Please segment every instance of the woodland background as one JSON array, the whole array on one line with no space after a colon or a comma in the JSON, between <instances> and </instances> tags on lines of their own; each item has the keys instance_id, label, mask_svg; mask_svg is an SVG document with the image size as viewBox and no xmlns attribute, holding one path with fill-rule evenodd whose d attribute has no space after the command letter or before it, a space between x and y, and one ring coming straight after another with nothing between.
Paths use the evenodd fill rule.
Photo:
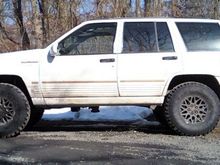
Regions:
<instances>
[{"instance_id":1,"label":"woodland background","mask_svg":"<svg viewBox=\"0 0 220 165\"><path fill-rule=\"evenodd\" d=\"M84 21L93 19L127 17L176 17L199 18L209 18L220 19L220 13L219 9L220 5L220 0L0 0L0 53L12 51L46 47L47 45L67 31Z\"/></svg>"}]
</instances>

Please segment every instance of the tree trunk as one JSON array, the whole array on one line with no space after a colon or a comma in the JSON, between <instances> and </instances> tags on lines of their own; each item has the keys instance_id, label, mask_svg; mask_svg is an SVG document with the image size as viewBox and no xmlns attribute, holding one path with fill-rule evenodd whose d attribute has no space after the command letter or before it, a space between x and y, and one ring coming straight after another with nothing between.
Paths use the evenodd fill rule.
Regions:
<instances>
[{"instance_id":1,"label":"tree trunk","mask_svg":"<svg viewBox=\"0 0 220 165\"><path fill-rule=\"evenodd\" d=\"M219 4L220 0L215 0L214 5L214 18L217 19L219 18Z\"/></svg>"},{"instance_id":2,"label":"tree trunk","mask_svg":"<svg viewBox=\"0 0 220 165\"><path fill-rule=\"evenodd\" d=\"M141 17L141 7L140 0L136 0L136 17Z\"/></svg>"},{"instance_id":3,"label":"tree trunk","mask_svg":"<svg viewBox=\"0 0 220 165\"><path fill-rule=\"evenodd\" d=\"M34 0L33 4L33 8L34 14L33 12L34 18L35 33L36 39L35 37L36 41L36 47L39 48L43 48L46 44L46 31L45 24L44 11L44 7L45 1L44 0L40 1L42 0Z\"/></svg>"},{"instance_id":4,"label":"tree trunk","mask_svg":"<svg viewBox=\"0 0 220 165\"><path fill-rule=\"evenodd\" d=\"M22 11L21 0L14 0L12 1L13 5L13 10L14 16L18 25L19 25L19 31L21 39L21 48L24 49L29 49L30 47L30 41L27 33L23 23L23 16Z\"/></svg>"},{"instance_id":5,"label":"tree trunk","mask_svg":"<svg viewBox=\"0 0 220 165\"><path fill-rule=\"evenodd\" d=\"M177 9L177 2L176 1L178 0L172 0L172 15L173 17L177 17L178 16L177 12L178 14Z\"/></svg>"},{"instance_id":6,"label":"tree trunk","mask_svg":"<svg viewBox=\"0 0 220 165\"><path fill-rule=\"evenodd\" d=\"M45 24L45 15L46 17L45 12L46 0L41 0L41 3L40 0L38 0L39 9L41 20L41 24L42 36L43 34L42 39L42 47L45 47L47 42L46 28L44 27L46 27Z\"/></svg>"},{"instance_id":7,"label":"tree trunk","mask_svg":"<svg viewBox=\"0 0 220 165\"><path fill-rule=\"evenodd\" d=\"M145 17L150 16L151 0L144 0L144 15Z\"/></svg>"},{"instance_id":8,"label":"tree trunk","mask_svg":"<svg viewBox=\"0 0 220 165\"><path fill-rule=\"evenodd\" d=\"M97 0L95 1L96 5L96 17L99 18L103 16L102 7L102 0Z\"/></svg>"},{"instance_id":9,"label":"tree trunk","mask_svg":"<svg viewBox=\"0 0 220 165\"><path fill-rule=\"evenodd\" d=\"M126 17L128 13L131 3L131 1L129 0L125 0L123 1L119 0L115 0L114 3L114 17Z\"/></svg>"}]
</instances>

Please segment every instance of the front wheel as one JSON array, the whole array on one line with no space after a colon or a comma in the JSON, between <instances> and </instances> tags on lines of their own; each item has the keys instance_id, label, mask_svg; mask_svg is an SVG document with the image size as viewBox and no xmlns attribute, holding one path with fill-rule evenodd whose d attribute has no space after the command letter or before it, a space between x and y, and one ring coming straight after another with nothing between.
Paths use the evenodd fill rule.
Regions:
<instances>
[{"instance_id":1,"label":"front wheel","mask_svg":"<svg viewBox=\"0 0 220 165\"><path fill-rule=\"evenodd\" d=\"M218 122L220 113L220 102L218 97L214 91L206 85L200 83L194 82L188 82L179 85L170 92L166 98L165 105L165 115L167 120L170 127L179 134L183 135L192 136L204 135L210 132L214 129Z\"/></svg>"},{"instance_id":2,"label":"front wheel","mask_svg":"<svg viewBox=\"0 0 220 165\"><path fill-rule=\"evenodd\" d=\"M28 101L26 97L20 89L13 85L2 83L0 83L0 138L7 138L12 137L17 135L24 129L27 124L30 117L30 106Z\"/></svg>"}]
</instances>

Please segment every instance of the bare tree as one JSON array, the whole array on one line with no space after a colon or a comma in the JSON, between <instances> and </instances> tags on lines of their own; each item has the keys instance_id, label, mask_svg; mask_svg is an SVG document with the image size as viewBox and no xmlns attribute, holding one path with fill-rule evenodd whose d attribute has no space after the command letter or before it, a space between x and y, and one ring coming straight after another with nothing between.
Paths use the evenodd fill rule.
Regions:
<instances>
[{"instance_id":1,"label":"bare tree","mask_svg":"<svg viewBox=\"0 0 220 165\"><path fill-rule=\"evenodd\" d=\"M34 23L35 39L35 47L41 48L45 46L46 44L47 39L46 38L46 34L45 21L44 8L45 4L45 0L34 0L33 3L33 13Z\"/></svg>"},{"instance_id":2,"label":"bare tree","mask_svg":"<svg viewBox=\"0 0 220 165\"><path fill-rule=\"evenodd\" d=\"M30 47L30 41L28 35L24 26L23 20L22 9L21 4L21 0L13 0L12 3L13 3L14 11L14 16L18 25L19 25L19 29L21 41L21 48L24 49L29 49Z\"/></svg>"},{"instance_id":3,"label":"bare tree","mask_svg":"<svg viewBox=\"0 0 220 165\"><path fill-rule=\"evenodd\" d=\"M139 0L134 1L136 2L136 17L141 17L141 1Z\"/></svg>"},{"instance_id":4,"label":"bare tree","mask_svg":"<svg viewBox=\"0 0 220 165\"><path fill-rule=\"evenodd\" d=\"M39 48L43 47L56 38L65 32L74 27L81 22L87 20L101 18L128 17L168 16L181 17L191 17L214 18L219 19L219 4L220 0L203 0L199 1L191 0L174 0L170 1L158 0L2 0L0 3L0 52L15 50L33 48Z\"/></svg>"},{"instance_id":5,"label":"bare tree","mask_svg":"<svg viewBox=\"0 0 220 165\"><path fill-rule=\"evenodd\" d=\"M150 14L151 10L150 12L151 6L151 0L144 0L144 15L145 17L150 16Z\"/></svg>"},{"instance_id":6,"label":"bare tree","mask_svg":"<svg viewBox=\"0 0 220 165\"><path fill-rule=\"evenodd\" d=\"M219 7L220 0L214 0L214 18L217 19L219 18L219 9L220 5Z\"/></svg>"},{"instance_id":7,"label":"bare tree","mask_svg":"<svg viewBox=\"0 0 220 165\"><path fill-rule=\"evenodd\" d=\"M113 8L114 10L114 17L126 17L128 14L129 10L131 6L131 1L129 0L114 0Z\"/></svg>"},{"instance_id":8,"label":"bare tree","mask_svg":"<svg viewBox=\"0 0 220 165\"><path fill-rule=\"evenodd\" d=\"M78 24L78 20L76 14L77 6L81 3L73 0L70 0L69 3L70 4L66 4L67 6L67 12L68 10L66 17L67 17L68 29L70 29L74 27Z\"/></svg>"},{"instance_id":9,"label":"bare tree","mask_svg":"<svg viewBox=\"0 0 220 165\"><path fill-rule=\"evenodd\" d=\"M97 0L95 1L96 7L96 17L99 18L103 16L103 4L102 6L103 0Z\"/></svg>"}]
</instances>

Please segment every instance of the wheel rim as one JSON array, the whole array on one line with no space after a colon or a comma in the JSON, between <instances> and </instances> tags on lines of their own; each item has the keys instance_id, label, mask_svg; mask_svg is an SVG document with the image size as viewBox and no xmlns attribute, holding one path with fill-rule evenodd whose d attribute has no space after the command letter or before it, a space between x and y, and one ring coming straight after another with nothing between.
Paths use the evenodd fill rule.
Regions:
<instances>
[{"instance_id":1,"label":"wheel rim","mask_svg":"<svg viewBox=\"0 0 220 165\"><path fill-rule=\"evenodd\" d=\"M183 101L181 105L180 112L181 115L184 119L187 124L195 124L204 122L206 117L207 117L208 111L208 106L206 102L201 98L197 96L189 96L191 97L186 97Z\"/></svg>"},{"instance_id":2,"label":"wheel rim","mask_svg":"<svg viewBox=\"0 0 220 165\"><path fill-rule=\"evenodd\" d=\"M8 123L13 120L15 113L13 106L13 105L8 99L4 98L0 98L0 126L4 125Z\"/></svg>"}]
</instances>

